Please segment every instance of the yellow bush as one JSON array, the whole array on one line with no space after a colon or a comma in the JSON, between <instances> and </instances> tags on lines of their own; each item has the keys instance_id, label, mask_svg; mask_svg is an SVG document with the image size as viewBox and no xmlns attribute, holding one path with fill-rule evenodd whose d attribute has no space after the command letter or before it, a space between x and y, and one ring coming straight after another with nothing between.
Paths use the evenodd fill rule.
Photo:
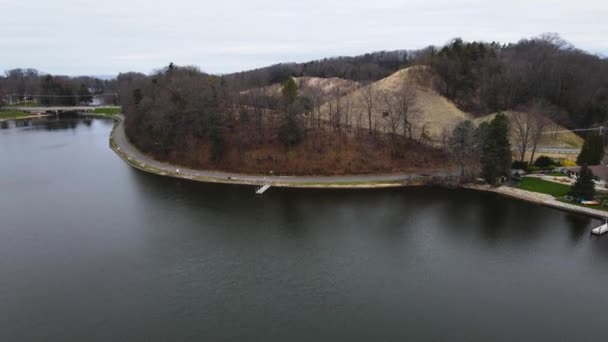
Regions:
<instances>
[{"instance_id":1,"label":"yellow bush","mask_svg":"<svg viewBox=\"0 0 608 342\"><path fill-rule=\"evenodd\" d=\"M576 166L576 162L572 160L563 160L562 163L563 166L566 167L571 167Z\"/></svg>"}]
</instances>

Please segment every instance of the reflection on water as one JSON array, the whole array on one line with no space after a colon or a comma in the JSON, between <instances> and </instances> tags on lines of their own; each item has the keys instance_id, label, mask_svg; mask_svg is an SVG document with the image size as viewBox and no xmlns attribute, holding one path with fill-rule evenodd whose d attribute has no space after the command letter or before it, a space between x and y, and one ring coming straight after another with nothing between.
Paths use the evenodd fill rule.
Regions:
<instances>
[{"instance_id":1,"label":"reflection on water","mask_svg":"<svg viewBox=\"0 0 608 342\"><path fill-rule=\"evenodd\" d=\"M34 119L29 119L11 120L0 122L1 129L18 128L36 130L46 130L50 131L61 130L68 130L66 129L74 130L81 126L91 127L94 120L113 122L111 119L94 119L88 118L82 119L75 117L69 118L59 117L61 118L54 117L46 117Z\"/></svg>"},{"instance_id":2,"label":"reflection on water","mask_svg":"<svg viewBox=\"0 0 608 342\"><path fill-rule=\"evenodd\" d=\"M604 293L608 277L608 239L590 237L589 231L599 221L485 193L435 188L421 188L355 191L296 190L272 188L262 196L255 195L253 187L204 184L149 175L128 167L107 146L112 120L45 119L3 122L0 137L0 308L0 341L63 340L469 340L602 340L602 323L608 300Z\"/></svg>"}]
</instances>

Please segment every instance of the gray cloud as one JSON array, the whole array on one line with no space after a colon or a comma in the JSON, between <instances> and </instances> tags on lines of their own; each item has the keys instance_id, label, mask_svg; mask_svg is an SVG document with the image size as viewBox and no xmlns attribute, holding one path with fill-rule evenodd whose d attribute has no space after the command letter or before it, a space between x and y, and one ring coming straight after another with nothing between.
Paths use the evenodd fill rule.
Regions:
<instances>
[{"instance_id":1,"label":"gray cloud","mask_svg":"<svg viewBox=\"0 0 608 342\"><path fill-rule=\"evenodd\" d=\"M217 73L237 71L279 62L302 61L330 56L358 54L378 50L421 48L429 44L440 45L454 37L476 40L511 42L545 32L557 32L577 47L596 53L608 54L608 41L604 38L608 30L608 5L603 1L584 0L573 2L546 0L529 1L431 0L398 1L394 0L311 0L307 1L233 0L214 1L178 0L160 2L133 0L31 0L15 1L0 0L3 17L2 30L0 34L0 68L7 69L17 67L34 67L47 72L69 74L105 74L131 70L147 72L172 62L199 66L204 70Z\"/></svg>"}]
</instances>

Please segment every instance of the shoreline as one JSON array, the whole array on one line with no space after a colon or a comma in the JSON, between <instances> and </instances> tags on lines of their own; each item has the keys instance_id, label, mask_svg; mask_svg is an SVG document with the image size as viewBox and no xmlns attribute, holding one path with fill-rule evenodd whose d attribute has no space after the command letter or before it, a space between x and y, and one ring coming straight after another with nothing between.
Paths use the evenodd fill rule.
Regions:
<instances>
[{"instance_id":1,"label":"shoreline","mask_svg":"<svg viewBox=\"0 0 608 342\"><path fill-rule=\"evenodd\" d=\"M373 189L424 186L438 186L494 193L498 195L567 212L583 215L597 219L603 219L608 217L608 212L574 205L559 201L550 195L532 192L505 186L494 188L487 185L459 184L457 172L436 172L362 175L332 176L272 176L245 174L206 170L194 170L154 160L140 151L128 141L124 132L123 115L111 115L100 113L85 113L83 117L95 117L114 120L114 124L109 136L109 146L127 164L143 172L160 176L182 179L205 183L257 186L269 185L273 187L309 189ZM43 116L33 116L27 118L40 118Z\"/></svg>"},{"instance_id":2,"label":"shoreline","mask_svg":"<svg viewBox=\"0 0 608 342\"><path fill-rule=\"evenodd\" d=\"M559 201L550 195L532 192L504 186L494 188L488 185L480 185L466 184L461 186L461 188L469 190L494 193L503 196L555 209L572 213L579 214L598 219L605 219L608 215L608 211L597 210L595 209L578 206Z\"/></svg>"},{"instance_id":3,"label":"shoreline","mask_svg":"<svg viewBox=\"0 0 608 342\"><path fill-rule=\"evenodd\" d=\"M208 183L214 183L255 186L269 185L273 187L302 188L329 189L360 189L391 188L413 186L447 185L457 186L459 174L455 171L426 171L418 173L408 173L332 176L275 176L248 174L207 170L196 170L158 161L146 155L129 142L125 133L122 115L112 117L116 122L110 134L110 146L115 153L131 166L145 172L158 175Z\"/></svg>"},{"instance_id":4,"label":"shoreline","mask_svg":"<svg viewBox=\"0 0 608 342\"><path fill-rule=\"evenodd\" d=\"M150 159L134 147L124 136L123 116L113 116L115 123L110 135L110 146L115 153L128 164L141 171L157 175L208 183L215 183L239 185L260 186L268 184L274 187L325 189L366 189L420 186L447 186L483 192L489 192L519 200L559 210L582 215L602 220L608 216L608 212L574 205L558 201L552 196L504 186L495 189L487 185L457 184L458 176L453 173L422 173L350 176L320 176L316 177L300 176L271 176L238 174L225 172L182 169L178 172L172 172L164 168L158 168L143 161L139 160L138 156L127 152L131 148L135 149L140 155ZM179 170L177 166L156 161L157 163L175 170Z\"/></svg>"},{"instance_id":5,"label":"shoreline","mask_svg":"<svg viewBox=\"0 0 608 342\"><path fill-rule=\"evenodd\" d=\"M31 119L35 119L49 117L54 115L50 114L41 114L39 115L30 115L17 117L11 118L0 118L0 122L10 121L14 121Z\"/></svg>"}]
</instances>

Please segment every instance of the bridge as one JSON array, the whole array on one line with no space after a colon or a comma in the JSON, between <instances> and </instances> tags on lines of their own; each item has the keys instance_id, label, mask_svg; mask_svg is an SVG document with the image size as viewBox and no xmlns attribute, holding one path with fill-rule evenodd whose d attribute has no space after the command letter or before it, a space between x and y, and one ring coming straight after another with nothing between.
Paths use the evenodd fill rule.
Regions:
<instances>
[{"instance_id":1,"label":"bridge","mask_svg":"<svg viewBox=\"0 0 608 342\"><path fill-rule=\"evenodd\" d=\"M93 112L98 107L90 106L59 106L57 107L9 107L12 109L19 111L26 112L34 114L56 114L66 112ZM104 106L104 108L108 108L109 107Z\"/></svg>"}]
</instances>

